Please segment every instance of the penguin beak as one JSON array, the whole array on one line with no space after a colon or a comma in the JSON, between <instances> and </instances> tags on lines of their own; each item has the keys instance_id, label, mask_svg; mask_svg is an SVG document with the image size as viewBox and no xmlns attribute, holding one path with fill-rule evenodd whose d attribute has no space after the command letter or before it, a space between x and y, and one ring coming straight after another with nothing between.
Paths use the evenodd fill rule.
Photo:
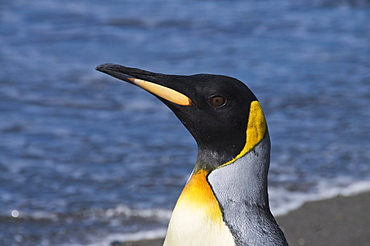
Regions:
<instances>
[{"instance_id":1,"label":"penguin beak","mask_svg":"<svg viewBox=\"0 0 370 246\"><path fill-rule=\"evenodd\" d=\"M150 81L151 79L157 81L161 77L166 75L164 75L150 72L134 68L125 67L120 65L112 64L103 64L96 67L96 70L107 74L119 79L135 85L155 95L156 96L176 104L184 106L190 106L194 104L191 99L185 95L175 90L163 85L161 85L157 82Z\"/></svg>"}]
</instances>

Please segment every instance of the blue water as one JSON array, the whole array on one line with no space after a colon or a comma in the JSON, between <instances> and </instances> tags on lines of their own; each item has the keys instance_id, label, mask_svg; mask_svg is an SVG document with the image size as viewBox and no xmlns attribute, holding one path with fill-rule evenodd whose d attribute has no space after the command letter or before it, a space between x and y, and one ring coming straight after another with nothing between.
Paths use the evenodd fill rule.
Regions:
<instances>
[{"instance_id":1,"label":"blue water","mask_svg":"<svg viewBox=\"0 0 370 246\"><path fill-rule=\"evenodd\" d=\"M0 1L0 245L106 245L115 240L136 240L163 236L174 204L193 167L196 155L196 145L190 135L170 111L156 99L145 92L95 71L95 66L107 62L116 63L162 73L179 74L212 73L229 75L244 81L255 93L262 103L268 121L272 142L272 160L269 178L272 211L277 215L286 213L307 201L352 194L370 189L370 9L369 1L354 0L278 1L237 1L154 0L143 3L137 1L37 0Z\"/></svg>"}]
</instances>

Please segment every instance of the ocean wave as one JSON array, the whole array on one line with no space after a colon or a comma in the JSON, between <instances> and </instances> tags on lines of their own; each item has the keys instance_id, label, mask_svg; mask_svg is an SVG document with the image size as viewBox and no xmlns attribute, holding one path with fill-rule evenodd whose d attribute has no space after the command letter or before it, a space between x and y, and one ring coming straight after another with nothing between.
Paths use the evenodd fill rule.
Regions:
<instances>
[{"instance_id":1,"label":"ocean wave","mask_svg":"<svg viewBox=\"0 0 370 246\"><path fill-rule=\"evenodd\" d=\"M294 192L285 190L287 189L276 187L269 187L270 200L270 204L272 212L275 216L282 216L287 214L290 212L299 208L306 203L316 201L322 200L329 199L339 196L351 196L356 195L363 192L370 191L370 180L354 181L347 178L338 178L331 180L323 180L315 185L316 186L307 192Z\"/></svg>"},{"instance_id":2,"label":"ocean wave","mask_svg":"<svg viewBox=\"0 0 370 246\"><path fill-rule=\"evenodd\" d=\"M368 6L370 5L370 1L368 0L315 0L313 1L311 0L309 4L312 4L316 6L325 7L363 7Z\"/></svg>"},{"instance_id":3,"label":"ocean wave","mask_svg":"<svg viewBox=\"0 0 370 246\"><path fill-rule=\"evenodd\" d=\"M3 217L16 218L27 220L63 220L70 221L74 219L81 220L85 219L96 220L104 220L108 221L114 218L121 217L127 219L133 218L140 219L151 219L165 221L169 220L173 211L169 210L156 208L140 209L133 209L127 206L122 205L118 205L117 207L105 209L98 208L94 208L81 211L80 210L66 215L66 214L54 212L46 211L35 211L29 212L15 209L10 211L6 214L2 215Z\"/></svg>"},{"instance_id":4,"label":"ocean wave","mask_svg":"<svg viewBox=\"0 0 370 246\"><path fill-rule=\"evenodd\" d=\"M165 235L167 230L166 228L160 228L158 229L145 231L141 231L133 233L126 233L118 234L120 233L111 234L103 238L99 238L96 242L89 244L86 245L90 246L106 246L111 244L112 242L117 241L121 242L136 241L146 240L159 239L164 238ZM62 246L80 246L80 244L65 244Z\"/></svg>"},{"instance_id":5,"label":"ocean wave","mask_svg":"<svg viewBox=\"0 0 370 246\"><path fill-rule=\"evenodd\" d=\"M155 218L163 220L169 220L172 213L172 211L170 210L160 209L156 208L150 209L133 209L123 205L119 205L119 206L104 211L104 214L108 217L114 217L118 216L123 215L127 217L131 217L150 218Z\"/></svg>"}]
</instances>

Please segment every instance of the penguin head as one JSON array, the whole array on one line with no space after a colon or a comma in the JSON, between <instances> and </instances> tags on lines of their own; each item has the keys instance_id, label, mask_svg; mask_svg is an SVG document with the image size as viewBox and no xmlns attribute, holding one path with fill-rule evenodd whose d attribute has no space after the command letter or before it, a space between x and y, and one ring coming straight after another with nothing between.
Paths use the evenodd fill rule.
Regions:
<instances>
[{"instance_id":1,"label":"penguin head","mask_svg":"<svg viewBox=\"0 0 370 246\"><path fill-rule=\"evenodd\" d=\"M210 171L232 162L252 149L264 136L267 132L267 128L264 116L256 97L246 85L237 79L222 75L200 74L188 76L172 75L168 75L112 64L104 64L97 67L97 70L108 74L112 76L140 87L153 94L169 107L189 131L197 142L198 146L198 156L196 168Z\"/></svg>"}]
</instances>

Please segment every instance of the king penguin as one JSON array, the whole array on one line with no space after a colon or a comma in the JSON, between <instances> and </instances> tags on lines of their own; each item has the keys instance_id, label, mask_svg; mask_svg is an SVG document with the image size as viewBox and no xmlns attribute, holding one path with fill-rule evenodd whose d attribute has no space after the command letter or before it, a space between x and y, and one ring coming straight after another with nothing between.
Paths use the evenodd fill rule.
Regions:
<instances>
[{"instance_id":1,"label":"king penguin","mask_svg":"<svg viewBox=\"0 0 370 246\"><path fill-rule=\"evenodd\" d=\"M165 246L253 246L288 245L283 233L279 227L270 211L267 188L267 178L270 160L270 141L265 117L260 104L256 97L246 85L237 79L222 75L200 74L186 76L161 74L114 64L102 64L95 69L119 79L135 85L151 93L169 107L192 135L198 144L198 153L195 167L176 204L171 217L164 243Z\"/></svg>"}]
</instances>

